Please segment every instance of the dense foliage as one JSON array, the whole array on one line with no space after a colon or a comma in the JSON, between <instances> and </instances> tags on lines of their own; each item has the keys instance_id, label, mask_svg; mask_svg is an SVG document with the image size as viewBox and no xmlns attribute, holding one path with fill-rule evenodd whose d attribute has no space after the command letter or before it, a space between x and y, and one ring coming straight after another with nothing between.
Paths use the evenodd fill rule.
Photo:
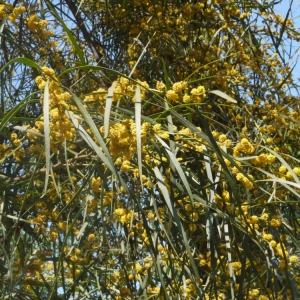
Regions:
<instances>
[{"instance_id":1,"label":"dense foliage","mask_svg":"<svg viewBox=\"0 0 300 300\"><path fill-rule=\"evenodd\" d=\"M300 219L300 153L300 118L298 82L293 79L292 44L299 41L299 30L294 26L290 8L284 16L275 13L276 3L271 1L227 0L196 1L162 0L105 1L83 0L47 1L0 1L1 87L0 131L0 198L1 220L0 295L5 299L298 299L300 287L299 259Z\"/></svg>"}]
</instances>

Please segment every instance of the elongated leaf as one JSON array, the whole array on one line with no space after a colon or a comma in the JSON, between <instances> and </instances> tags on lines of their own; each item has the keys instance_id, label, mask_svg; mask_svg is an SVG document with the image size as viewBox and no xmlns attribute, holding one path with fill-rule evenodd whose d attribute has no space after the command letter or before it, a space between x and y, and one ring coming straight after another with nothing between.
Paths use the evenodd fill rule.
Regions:
<instances>
[{"instance_id":1,"label":"elongated leaf","mask_svg":"<svg viewBox=\"0 0 300 300\"><path fill-rule=\"evenodd\" d=\"M151 39L150 39L147 44L143 49L137 61L131 71L129 75L128 76L130 79L135 70L139 62L143 56L146 51L147 48L151 41ZM155 36L156 32L155 31L152 37L153 38Z\"/></svg>"},{"instance_id":2,"label":"elongated leaf","mask_svg":"<svg viewBox=\"0 0 300 300\"><path fill-rule=\"evenodd\" d=\"M278 154L278 153L267 147L263 146L261 146L261 147L266 149L279 159L281 163L282 163L284 167L285 166L292 176L295 181L299 184L300 184L300 181L298 177L290 166L284 159L283 157Z\"/></svg>"},{"instance_id":3,"label":"elongated leaf","mask_svg":"<svg viewBox=\"0 0 300 300\"><path fill-rule=\"evenodd\" d=\"M167 115L168 126L168 130L170 134L174 136L174 129L172 115L170 114ZM176 152L178 149L176 146L175 141L171 140L169 141L170 145L170 148L172 152L176 157ZM165 100L164 102L167 112L170 109L167 100ZM173 171L173 167L174 168L172 164L171 163L171 167Z\"/></svg>"},{"instance_id":4,"label":"elongated leaf","mask_svg":"<svg viewBox=\"0 0 300 300\"><path fill-rule=\"evenodd\" d=\"M50 122L49 118L50 118L49 112L50 106L49 85L49 81L47 81L45 86L44 93L43 109L44 121L44 131L45 145L45 149L46 167L45 178L44 195L47 191L49 178L50 168L50 162L51 164L50 157Z\"/></svg>"},{"instance_id":5,"label":"elongated leaf","mask_svg":"<svg viewBox=\"0 0 300 300\"><path fill-rule=\"evenodd\" d=\"M169 196L169 193L167 188L165 184L164 185L164 180L162 175L157 166L154 168L154 172L156 177L158 181L157 181L159 188L161 191L168 207L170 211L174 218L173 206L172 208L171 200Z\"/></svg>"},{"instance_id":6,"label":"elongated leaf","mask_svg":"<svg viewBox=\"0 0 300 300\"><path fill-rule=\"evenodd\" d=\"M32 94L20 102L15 106L8 112L7 112L1 120L0 123L0 133L10 120L11 121L15 114L16 114L25 107L29 104L36 103L40 101L38 100L29 100L31 101L27 100L30 99L34 94ZM20 122L23 118L20 117ZM40 92L36 92L35 94L36 94Z\"/></svg>"},{"instance_id":7,"label":"elongated leaf","mask_svg":"<svg viewBox=\"0 0 300 300\"><path fill-rule=\"evenodd\" d=\"M80 239L84 231L88 225L88 222L84 222L81 228L76 237L77 240L81 240Z\"/></svg>"},{"instance_id":8,"label":"elongated leaf","mask_svg":"<svg viewBox=\"0 0 300 300\"><path fill-rule=\"evenodd\" d=\"M259 156L249 156L245 157L236 157L235 159L238 161L242 161L251 160L256 158Z\"/></svg>"},{"instance_id":9,"label":"elongated leaf","mask_svg":"<svg viewBox=\"0 0 300 300\"><path fill-rule=\"evenodd\" d=\"M163 177L157 166L154 169L154 171L155 175L158 181L158 185L162 193L168 207L175 221L179 231L183 239L183 244L185 249L187 253L195 276L199 279L199 275L190 247L188 242L186 233L185 232L179 217L173 203L172 203L166 186L164 183ZM203 295L203 291L201 287L197 285L196 286L197 291L201 296Z\"/></svg>"},{"instance_id":10,"label":"elongated leaf","mask_svg":"<svg viewBox=\"0 0 300 300\"><path fill-rule=\"evenodd\" d=\"M209 91L209 93L212 93L231 102L233 103L237 103L238 102L231 97L226 94L225 93L218 90L211 90L213 91Z\"/></svg>"},{"instance_id":11,"label":"elongated leaf","mask_svg":"<svg viewBox=\"0 0 300 300\"><path fill-rule=\"evenodd\" d=\"M228 261L230 278L231 280L230 284L231 290L231 299L233 300L234 298L234 290L235 276L232 265L232 258L230 240L230 236L229 229L227 221L224 225L224 232L226 245L227 251Z\"/></svg>"},{"instance_id":12,"label":"elongated leaf","mask_svg":"<svg viewBox=\"0 0 300 300\"><path fill-rule=\"evenodd\" d=\"M64 155L66 163L66 167L69 180L70 183L73 191L75 191L75 188L72 178L69 165L68 161L67 148L67 143L65 138L64 145Z\"/></svg>"},{"instance_id":13,"label":"elongated leaf","mask_svg":"<svg viewBox=\"0 0 300 300\"><path fill-rule=\"evenodd\" d=\"M140 183L143 191L142 171L142 147L141 142L142 144L141 135L141 103L140 86L138 85L136 89L135 98L136 98L135 107L135 117L136 133L137 149L138 167L139 171Z\"/></svg>"},{"instance_id":14,"label":"elongated leaf","mask_svg":"<svg viewBox=\"0 0 300 300\"><path fill-rule=\"evenodd\" d=\"M295 188L299 190L300 188L300 184L298 183L290 182L292 181L283 180L268 172L264 170L260 169L259 171L267 175L273 179L271 179L257 180L262 182L266 181L277 182L284 186L285 188L289 190L296 196L300 199L300 194L295 190L290 187L290 186L294 186Z\"/></svg>"},{"instance_id":15,"label":"elongated leaf","mask_svg":"<svg viewBox=\"0 0 300 300\"><path fill-rule=\"evenodd\" d=\"M17 62L21 63L25 65L27 65L36 69L40 71L41 69L38 64L31 60L27 58L15 58L13 59L12 59L0 69L0 73L2 73L5 69L8 66Z\"/></svg>"},{"instance_id":16,"label":"elongated leaf","mask_svg":"<svg viewBox=\"0 0 300 300\"><path fill-rule=\"evenodd\" d=\"M108 138L107 137L109 133L109 125L110 115L112 103L113 93L117 82L114 82L110 88L109 88L107 97L106 102L104 118L104 138Z\"/></svg>"},{"instance_id":17,"label":"elongated leaf","mask_svg":"<svg viewBox=\"0 0 300 300\"><path fill-rule=\"evenodd\" d=\"M192 206L193 204L193 196L189 185L185 174L180 164L176 158L176 157L169 147L159 136L155 135L156 138L162 145L166 150L170 158L170 159L174 165L185 187L191 200Z\"/></svg>"},{"instance_id":18,"label":"elongated leaf","mask_svg":"<svg viewBox=\"0 0 300 300\"><path fill-rule=\"evenodd\" d=\"M181 123L206 142L207 142L217 155L229 185L232 191L234 198L239 203L240 199L238 193L236 185L236 181L229 170L224 160L224 157L229 160L231 164L239 169L240 168L236 163L232 156L227 153L220 148L214 138L212 134L204 117L200 116L202 125L205 130L207 135L198 129L197 127L187 120L181 115L174 110L170 110L171 114L175 116L179 121Z\"/></svg>"},{"instance_id":19,"label":"elongated leaf","mask_svg":"<svg viewBox=\"0 0 300 300\"><path fill-rule=\"evenodd\" d=\"M1 217L4 216L8 218L10 218L17 221L21 221L29 224L38 224L38 223L26 220L22 218L10 215L6 215L1 213L1 208L0 211L0 215Z\"/></svg>"},{"instance_id":20,"label":"elongated leaf","mask_svg":"<svg viewBox=\"0 0 300 300\"><path fill-rule=\"evenodd\" d=\"M51 174L52 182L56 191L57 196L60 198L61 196L61 189L59 184L59 180L57 184L53 170L53 167L51 163L50 164L50 170Z\"/></svg>"},{"instance_id":21,"label":"elongated leaf","mask_svg":"<svg viewBox=\"0 0 300 300\"><path fill-rule=\"evenodd\" d=\"M16 126L13 127L13 128L20 131L29 133L38 137L43 137L45 136L33 130L25 128L26 127L22 127L18 125Z\"/></svg>"},{"instance_id":22,"label":"elongated leaf","mask_svg":"<svg viewBox=\"0 0 300 300\"><path fill-rule=\"evenodd\" d=\"M116 178L120 178L119 177L113 163L112 159L105 143L99 131L90 115L84 106L79 98L70 91L76 104L83 116L83 117L89 126L89 127L95 136L99 143L105 155L106 155L105 162L110 170L112 170L112 171ZM81 126L80 127L83 129Z\"/></svg>"},{"instance_id":23,"label":"elongated leaf","mask_svg":"<svg viewBox=\"0 0 300 300\"><path fill-rule=\"evenodd\" d=\"M75 127L79 132L82 137L86 142L96 153L99 157L110 170L114 173L116 172L114 167L110 162L109 160L97 145L94 141L89 135L86 131L77 121L72 114L68 111L66 111L66 115L70 118Z\"/></svg>"}]
</instances>

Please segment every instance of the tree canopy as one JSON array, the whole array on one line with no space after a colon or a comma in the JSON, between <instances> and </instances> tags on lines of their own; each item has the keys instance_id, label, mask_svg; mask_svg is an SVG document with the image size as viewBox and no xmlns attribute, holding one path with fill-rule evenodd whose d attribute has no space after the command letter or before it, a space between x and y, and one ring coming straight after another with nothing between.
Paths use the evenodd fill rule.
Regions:
<instances>
[{"instance_id":1,"label":"tree canopy","mask_svg":"<svg viewBox=\"0 0 300 300\"><path fill-rule=\"evenodd\" d=\"M299 41L299 29L293 24L292 1L286 15L275 14L278 1L220 0L197 1L161 0L105 1L83 0L47 1L0 1L0 80L1 84L0 115L0 253L0 296L6 299L299 299L300 181L300 119L298 82L293 76L294 45Z\"/></svg>"}]
</instances>

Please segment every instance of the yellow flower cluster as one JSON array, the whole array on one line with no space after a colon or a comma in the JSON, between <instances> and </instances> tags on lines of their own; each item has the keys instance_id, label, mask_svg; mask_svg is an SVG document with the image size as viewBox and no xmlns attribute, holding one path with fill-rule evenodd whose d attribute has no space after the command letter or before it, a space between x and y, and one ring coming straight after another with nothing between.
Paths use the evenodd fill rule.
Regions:
<instances>
[{"instance_id":1,"label":"yellow flower cluster","mask_svg":"<svg viewBox=\"0 0 300 300\"><path fill-rule=\"evenodd\" d=\"M19 148L18 150L13 152L13 155L17 162L21 162L23 157L25 153L25 150L23 148Z\"/></svg>"},{"instance_id":2,"label":"yellow flower cluster","mask_svg":"<svg viewBox=\"0 0 300 300\"><path fill-rule=\"evenodd\" d=\"M8 16L11 12L13 9L13 5L9 3L10 4L0 4L0 20L3 20L8 17Z\"/></svg>"},{"instance_id":3,"label":"yellow flower cluster","mask_svg":"<svg viewBox=\"0 0 300 300\"><path fill-rule=\"evenodd\" d=\"M244 184L247 189L251 189L253 188L253 184L252 179L253 181L253 177L250 173L248 176L250 178L247 178L243 173L239 173L236 175L236 179L241 182L244 183Z\"/></svg>"},{"instance_id":4,"label":"yellow flower cluster","mask_svg":"<svg viewBox=\"0 0 300 300\"><path fill-rule=\"evenodd\" d=\"M236 157L240 157L242 153L243 154L247 154L249 155L254 153L255 149L255 148L247 138L242 138L242 140L238 143L237 144L233 149L233 155Z\"/></svg>"},{"instance_id":5,"label":"yellow flower cluster","mask_svg":"<svg viewBox=\"0 0 300 300\"><path fill-rule=\"evenodd\" d=\"M157 81L156 85L156 89L159 91L163 91L166 87L164 83L160 81Z\"/></svg>"},{"instance_id":6,"label":"yellow flower cluster","mask_svg":"<svg viewBox=\"0 0 300 300\"><path fill-rule=\"evenodd\" d=\"M299 259L299 257L295 255L293 255L289 257L289 259L290 263L294 264L298 263Z\"/></svg>"},{"instance_id":7,"label":"yellow flower cluster","mask_svg":"<svg viewBox=\"0 0 300 300\"><path fill-rule=\"evenodd\" d=\"M17 17L26 11L26 8L23 6L18 6L20 7L15 7L10 15L9 15L8 19L13 23L15 23L17 18L19 18ZM1 13L0 11L0 16L1 14ZM0 9L1 10L1 7Z\"/></svg>"},{"instance_id":8,"label":"yellow flower cluster","mask_svg":"<svg viewBox=\"0 0 300 300\"><path fill-rule=\"evenodd\" d=\"M100 190L100 185L102 181L100 177L96 177L98 178L93 177L91 180L91 189L95 192L99 192Z\"/></svg>"},{"instance_id":9,"label":"yellow flower cluster","mask_svg":"<svg viewBox=\"0 0 300 300\"><path fill-rule=\"evenodd\" d=\"M30 31L34 32L38 30L42 30L48 25L48 21L44 20L40 20L38 16L35 14L33 15L32 15L26 19L28 27L30 30Z\"/></svg>"},{"instance_id":10,"label":"yellow flower cluster","mask_svg":"<svg viewBox=\"0 0 300 300\"><path fill-rule=\"evenodd\" d=\"M114 213L117 219L122 223L132 222L130 221L132 220L136 220L138 214L130 210L128 210L124 208L118 208L116 209L115 209Z\"/></svg>"},{"instance_id":11,"label":"yellow flower cluster","mask_svg":"<svg viewBox=\"0 0 300 300\"><path fill-rule=\"evenodd\" d=\"M17 134L16 133L12 133L11 136L11 140L14 146L19 146L21 142L20 139L19 139Z\"/></svg>"},{"instance_id":12,"label":"yellow flower cluster","mask_svg":"<svg viewBox=\"0 0 300 300\"><path fill-rule=\"evenodd\" d=\"M54 31L46 28L48 24L48 20L40 20L40 18L35 14L33 14L26 18L26 22L29 30L33 33L32 35L33 39L38 40L40 40L40 47L37 52L44 56L51 48L54 48L54 52L53 54L57 63L58 66L63 67L60 61L60 57L55 49L57 47L58 43L57 41L49 39L54 35Z\"/></svg>"},{"instance_id":13,"label":"yellow flower cluster","mask_svg":"<svg viewBox=\"0 0 300 300\"><path fill-rule=\"evenodd\" d=\"M174 92L178 94L185 90L187 86L187 82L183 81L179 81L181 82L177 82L173 84L172 89Z\"/></svg>"},{"instance_id":14,"label":"yellow flower cluster","mask_svg":"<svg viewBox=\"0 0 300 300\"><path fill-rule=\"evenodd\" d=\"M190 92L190 94L185 93L183 94L187 87L187 83L185 81L181 81L173 84L172 89L168 90L166 93L166 97L170 102L175 103L179 102L180 103L202 103L203 101L206 97L206 91L204 86L198 86L197 88L193 88Z\"/></svg>"},{"instance_id":15,"label":"yellow flower cluster","mask_svg":"<svg viewBox=\"0 0 300 300\"><path fill-rule=\"evenodd\" d=\"M268 154L262 153L264 154L261 154L253 160L251 161L253 164L253 165L261 167L265 167L267 164L275 162L276 158L273 154Z\"/></svg>"},{"instance_id":16,"label":"yellow flower cluster","mask_svg":"<svg viewBox=\"0 0 300 300\"><path fill-rule=\"evenodd\" d=\"M65 110L70 110L70 103L71 96L68 92L64 92L60 86L57 78L53 69L43 66L42 70L44 77L40 76L36 77L36 82L38 85L39 89L44 90L46 83L45 78L49 80L50 114L51 121L50 125L51 133L51 139L52 143L51 145L52 151L57 152L57 147L55 144L59 143L60 144L66 140L70 142L73 140L75 132L75 128L65 113ZM42 133L43 125L40 120L35 123L35 124L38 130Z\"/></svg>"},{"instance_id":17,"label":"yellow flower cluster","mask_svg":"<svg viewBox=\"0 0 300 300\"><path fill-rule=\"evenodd\" d=\"M0 160L1 160L5 157L10 153L11 147L7 145L1 144L0 145Z\"/></svg>"},{"instance_id":18,"label":"yellow flower cluster","mask_svg":"<svg viewBox=\"0 0 300 300\"><path fill-rule=\"evenodd\" d=\"M191 102L196 103L200 103L205 99L206 95L206 91L204 86L199 86L199 87L192 89L190 93L191 95Z\"/></svg>"},{"instance_id":19,"label":"yellow flower cluster","mask_svg":"<svg viewBox=\"0 0 300 300\"><path fill-rule=\"evenodd\" d=\"M110 139L109 144L110 153L114 159L121 155L126 160L131 160L131 149L136 147L136 135L131 131L135 129L134 121L130 119L126 119L120 123L113 124L110 126L109 135ZM103 126L100 130L103 131Z\"/></svg>"},{"instance_id":20,"label":"yellow flower cluster","mask_svg":"<svg viewBox=\"0 0 300 300\"><path fill-rule=\"evenodd\" d=\"M128 172L130 169L130 161L126 160L124 160L121 166L121 170L124 172Z\"/></svg>"}]
</instances>

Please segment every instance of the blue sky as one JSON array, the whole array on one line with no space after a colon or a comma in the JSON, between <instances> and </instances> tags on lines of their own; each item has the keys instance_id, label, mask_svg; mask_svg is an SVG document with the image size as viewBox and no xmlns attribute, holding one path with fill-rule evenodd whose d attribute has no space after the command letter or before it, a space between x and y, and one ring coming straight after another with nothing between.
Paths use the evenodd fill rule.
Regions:
<instances>
[{"instance_id":1,"label":"blue sky","mask_svg":"<svg viewBox=\"0 0 300 300\"><path fill-rule=\"evenodd\" d=\"M292 7L290 16L294 21L295 27L299 32L300 30L300 0L294 0L292 3ZM294 69L293 73L295 77L300 79L300 65L299 61L297 64L297 59L300 54L300 43L296 42L292 42L292 50L295 54L291 62L292 64L290 65L294 65L294 63L296 63L296 67ZM285 18L286 15L290 6L291 0L282 0L281 3L280 3L275 6L275 13L280 14ZM285 46L289 46L288 42ZM296 81L300 84L300 80Z\"/></svg>"}]
</instances>

